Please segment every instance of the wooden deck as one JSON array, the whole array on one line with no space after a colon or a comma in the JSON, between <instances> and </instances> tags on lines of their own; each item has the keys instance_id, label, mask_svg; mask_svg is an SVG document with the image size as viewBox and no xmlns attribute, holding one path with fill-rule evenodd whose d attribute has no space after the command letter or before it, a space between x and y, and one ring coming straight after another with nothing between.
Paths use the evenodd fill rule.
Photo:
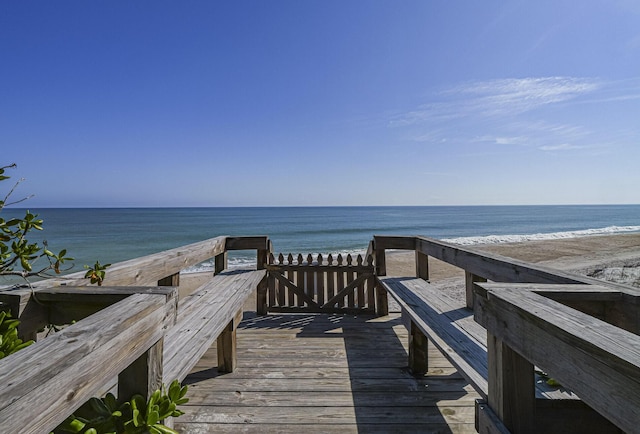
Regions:
<instances>
[{"instance_id":1,"label":"wooden deck","mask_svg":"<svg viewBox=\"0 0 640 434\"><path fill-rule=\"evenodd\" d=\"M343 433L394 432L447 433L474 433L474 400L479 397L442 355L432 350L430 357L431 371L423 378L414 378L407 370L407 332L397 312L383 317L316 314L271 314L260 317L247 312L238 332L238 368L231 374L218 374L216 349L212 346L184 382L190 386L188 395L190 402L182 409L187 413L174 421L176 428L182 433L237 433L241 432L314 433L338 432Z\"/></svg>"}]
</instances>

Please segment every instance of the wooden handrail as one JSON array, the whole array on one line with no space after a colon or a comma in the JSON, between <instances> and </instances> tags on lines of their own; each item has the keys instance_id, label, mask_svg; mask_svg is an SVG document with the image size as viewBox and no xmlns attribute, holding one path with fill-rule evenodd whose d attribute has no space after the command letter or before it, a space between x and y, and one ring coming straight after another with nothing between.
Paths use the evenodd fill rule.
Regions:
<instances>
[{"instance_id":1,"label":"wooden handrail","mask_svg":"<svg viewBox=\"0 0 640 434\"><path fill-rule=\"evenodd\" d=\"M637 410L640 406L640 337L636 330L631 332L555 301L538 293L565 293L566 297L579 298L570 287L559 285L557 291L545 286L537 289L521 284L496 284L480 283L476 289L475 320L487 329L489 348L489 375L488 404L512 432L532 432L536 417L533 394L524 394L523 389L532 388L533 367L538 366L563 385L573 391L590 406L626 432L635 432L640 421ZM600 298L610 302L612 293L605 289Z\"/></svg>"},{"instance_id":2,"label":"wooden handrail","mask_svg":"<svg viewBox=\"0 0 640 434\"><path fill-rule=\"evenodd\" d=\"M466 303L469 308L473 308L473 288L476 283L485 281L502 282L602 285L617 289L622 292L631 295L638 295L640 292L629 286L612 282L604 282L600 280L514 259L500 255L460 246L439 240L420 236L374 236L374 244L376 251L376 271L378 275L386 275L385 250L389 249L408 250L414 250L416 255L416 276L429 280L427 257L432 257L465 270L466 290Z\"/></svg>"},{"instance_id":3,"label":"wooden handrail","mask_svg":"<svg viewBox=\"0 0 640 434\"><path fill-rule=\"evenodd\" d=\"M262 268L265 262L270 243L268 237L264 236L236 237L220 236L195 243L156 253L113 264L108 268L103 285L108 286L136 286L165 285L171 286L172 281L177 286L177 280L170 278L179 274L182 270L212 258L216 258L216 264L224 268L217 269L218 272L226 267L226 252L232 250L257 250L258 258L258 268ZM33 286L35 290L48 287L65 285L70 286L84 286L89 285L89 280L84 278L84 272L76 272L60 278L50 279L34 283Z\"/></svg>"},{"instance_id":4,"label":"wooden handrail","mask_svg":"<svg viewBox=\"0 0 640 434\"><path fill-rule=\"evenodd\" d=\"M68 327L63 330L12 355L0 360L0 424L4 432L37 433L49 432L91 397L100 393L109 385L115 376L119 376L119 389L123 396L138 393L146 395L158 387L162 368L162 343L166 328L176 322L176 304L164 294L134 294Z\"/></svg>"}]
</instances>

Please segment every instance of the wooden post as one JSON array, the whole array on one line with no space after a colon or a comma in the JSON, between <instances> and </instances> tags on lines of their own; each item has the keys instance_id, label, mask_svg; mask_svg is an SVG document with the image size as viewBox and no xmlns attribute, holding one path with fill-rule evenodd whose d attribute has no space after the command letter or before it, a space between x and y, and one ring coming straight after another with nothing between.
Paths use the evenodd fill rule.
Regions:
<instances>
[{"instance_id":1,"label":"wooden post","mask_svg":"<svg viewBox=\"0 0 640 434\"><path fill-rule=\"evenodd\" d=\"M409 343L409 368L414 376L423 376L428 370L428 339L416 325L413 321L410 322Z\"/></svg>"},{"instance_id":2,"label":"wooden post","mask_svg":"<svg viewBox=\"0 0 640 434\"><path fill-rule=\"evenodd\" d=\"M158 279L157 285L160 286L179 286L180 277L180 273L176 273L174 274L166 277L159 280Z\"/></svg>"},{"instance_id":3,"label":"wooden post","mask_svg":"<svg viewBox=\"0 0 640 434\"><path fill-rule=\"evenodd\" d=\"M257 315L266 315L268 312L267 295L269 278L274 279L269 276L269 270L265 276L258 285L256 293L256 311Z\"/></svg>"},{"instance_id":4,"label":"wooden post","mask_svg":"<svg viewBox=\"0 0 640 434\"><path fill-rule=\"evenodd\" d=\"M466 307L470 309L474 309L474 290L473 292L474 283L479 282L485 282L488 280L484 278L467 271L465 271L466 298Z\"/></svg>"},{"instance_id":5,"label":"wooden post","mask_svg":"<svg viewBox=\"0 0 640 434\"><path fill-rule=\"evenodd\" d=\"M32 293L30 289L20 290L10 291L0 293L0 304L2 304L2 310L10 310L13 318L21 320L17 330L19 338L24 341L31 340L37 340L37 332L49 323L50 307L41 303L37 303L37 292Z\"/></svg>"},{"instance_id":6,"label":"wooden post","mask_svg":"<svg viewBox=\"0 0 640 434\"><path fill-rule=\"evenodd\" d=\"M226 251L214 257L214 264L215 266L214 271L214 275L216 275L220 273L225 270L228 266L228 254Z\"/></svg>"},{"instance_id":7,"label":"wooden post","mask_svg":"<svg viewBox=\"0 0 640 434\"><path fill-rule=\"evenodd\" d=\"M375 249L375 274L378 276L386 276L386 258L384 249Z\"/></svg>"},{"instance_id":8,"label":"wooden post","mask_svg":"<svg viewBox=\"0 0 640 434\"><path fill-rule=\"evenodd\" d=\"M242 319L242 309L240 309L222 332L217 339L218 372L223 373L229 373L234 371L237 365L237 355L236 332L237 327Z\"/></svg>"},{"instance_id":9,"label":"wooden post","mask_svg":"<svg viewBox=\"0 0 640 434\"><path fill-rule=\"evenodd\" d=\"M269 255L272 251L272 242L269 240L267 244L267 249L258 249L257 252L257 270L265 269L268 259Z\"/></svg>"},{"instance_id":10,"label":"wooden post","mask_svg":"<svg viewBox=\"0 0 640 434\"><path fill-rule=\"evenodd\" d=\"M491 408L502 421L509 431L515 434L533 434L535 425L535 397L534 368L532 364L514 351L501 340L490 333L487 333L488 381L488 403Z\"/></svg>"},{"instance_id":11,"label":"wooden post","mask_svg":"<svg viewBox=\"0 0 640 434\"><path fill-rule=\"evenodd\" d=\"M416 250L415 253L416 273L416 277L421 278L425 280L429 280L429 275L428 256L420 251Z\"/></svg>"},{"instance_id":12,"label":"wooden post","mask_svg":"<svg viewBox=\"0 0 640 434\"><path fill-rule=\"evenodd\" d=\"M386 289L376 281L375 289L376 295L376 314L379 316L383 316L388 315L388 298ZM386 264L385 249L381 249L375 248L375 272L376 276L386 276Z\"/></svg>"},{"instance_id":13,"label":"wooden post","mask_svg":"<svg viewBox=\"0 0 640 434\"><path fill-rule=\"evenodd\" d=\"M163 350L163 339L160 340L118 375L118 398L121 400L129 400L134 394L139 394L147 398L156 390L160 389L162 384Z\"/></svg>"}]
</instances>

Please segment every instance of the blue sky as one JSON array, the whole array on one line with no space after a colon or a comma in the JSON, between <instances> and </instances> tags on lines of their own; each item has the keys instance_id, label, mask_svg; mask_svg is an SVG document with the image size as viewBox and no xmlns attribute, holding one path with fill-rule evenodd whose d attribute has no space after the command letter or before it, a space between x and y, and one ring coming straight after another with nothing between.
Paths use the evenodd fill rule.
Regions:
<instances>
[{"instance_id":1,"label":"blue sky","mask_svg":"<svg viewBox=\"0 0 640 434\"><path fill-rule=\"evenodd\" d=\"M170 206L388 205L640 203L640 3L634 0L538 1L263 1L26 1L0 0L0 147L3 162L19 164L13 178L26 177L16 196L34 193L29 207Z\"/></svg>"}]
</instances>

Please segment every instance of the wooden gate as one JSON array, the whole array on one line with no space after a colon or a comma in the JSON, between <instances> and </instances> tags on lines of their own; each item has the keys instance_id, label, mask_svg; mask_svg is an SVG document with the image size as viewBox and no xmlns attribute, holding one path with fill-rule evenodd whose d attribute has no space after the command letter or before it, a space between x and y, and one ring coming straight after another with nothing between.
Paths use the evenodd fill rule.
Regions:
<instances>
[{"instance_id":1,"label":"wooden gate","mask_svg":"<svg viewBox=\"0 0 640 434\"><path fill-rule=\"evenodd\" d=\"M300 253L296 258L290 253L286 258L281 253L277 258L271 253L266 267L268 271L267 288L262 301L264 305L261 310L265 312L311 312L334 313L376 313L376 283L372 255L368 256L366 262L360 254L354 258L349 254L344 259L342 255L324 257L319 254L315 260L310 253L305 259Z\"/></svg>"}]
</instances>

